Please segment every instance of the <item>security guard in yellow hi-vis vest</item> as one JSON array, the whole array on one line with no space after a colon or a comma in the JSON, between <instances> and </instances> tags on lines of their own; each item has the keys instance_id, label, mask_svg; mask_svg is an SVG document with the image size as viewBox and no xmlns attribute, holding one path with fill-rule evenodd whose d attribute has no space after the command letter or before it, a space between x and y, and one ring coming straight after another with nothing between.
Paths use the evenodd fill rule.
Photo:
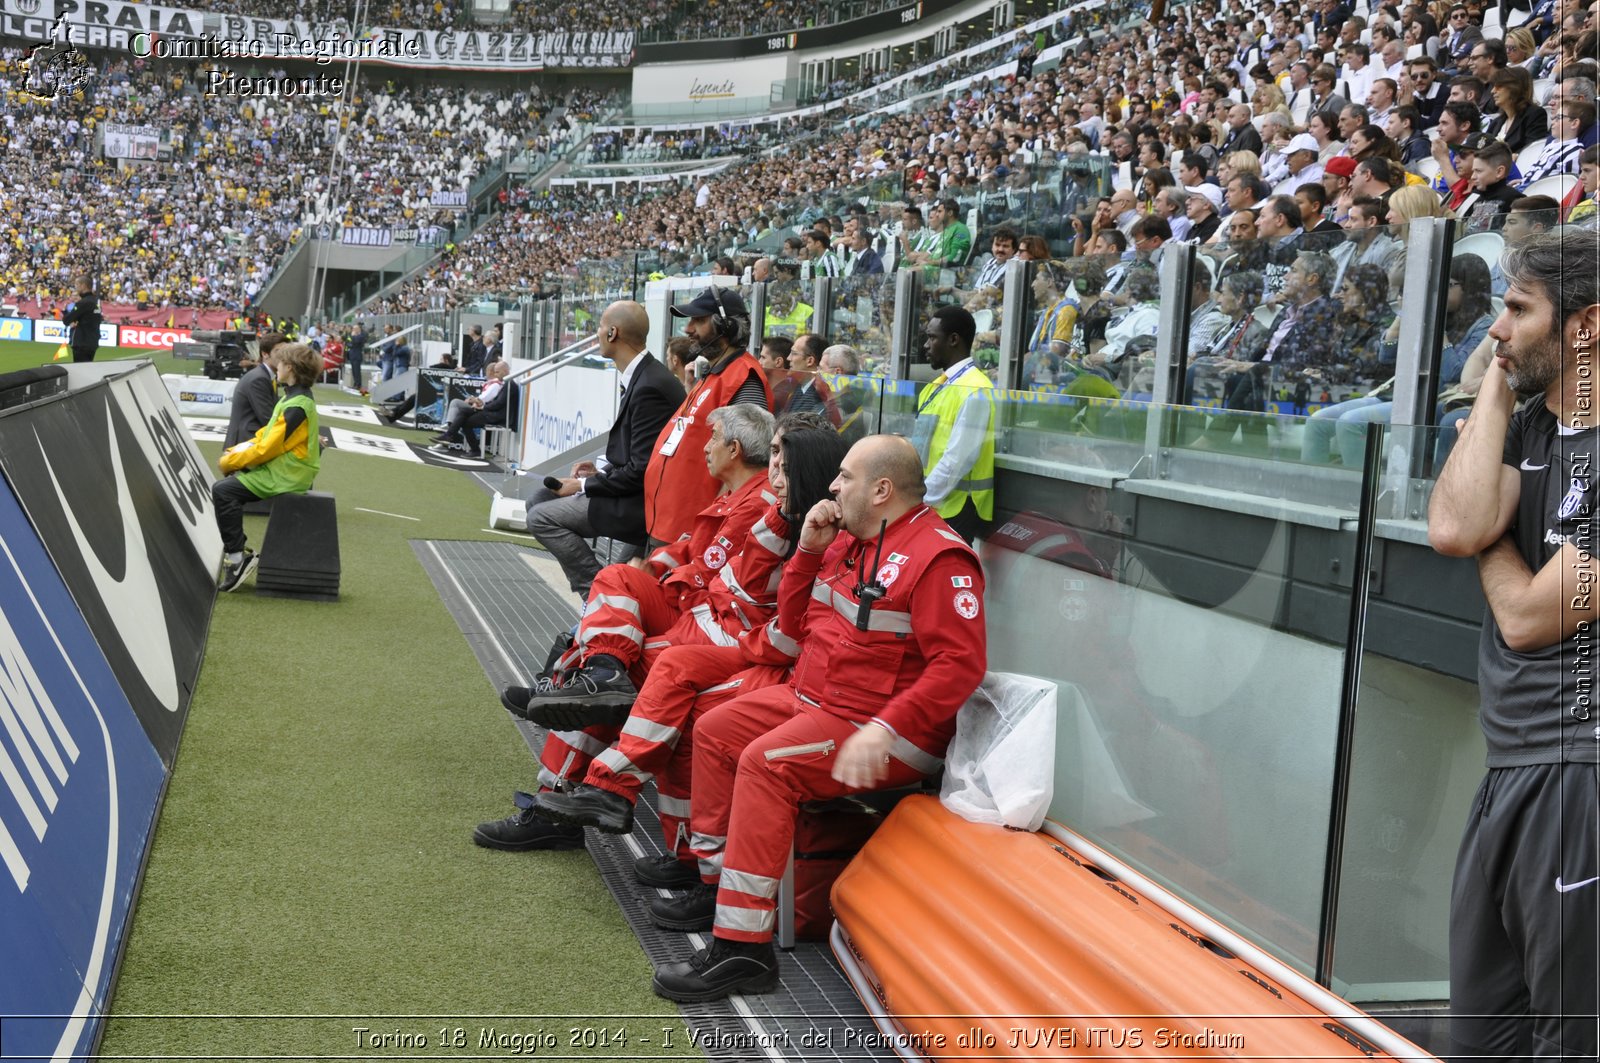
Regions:
<instances>
[{"instance_id":1,"label":"security guard in yellow hi-vis vest","mask_svg":"<svg viewBox=\"0 0 1600 1063\"><path fill-rule=\"evenodd\" d=\"M970 356L976 330L973 316L960 306L941 306L928 320L925 349L931 364L940 374L919 392L913 442L923 460L926 487L924 500L960 534L970 541L985 532L994 515L995 393L991 380Z\"/></svg>"}]
</instances>

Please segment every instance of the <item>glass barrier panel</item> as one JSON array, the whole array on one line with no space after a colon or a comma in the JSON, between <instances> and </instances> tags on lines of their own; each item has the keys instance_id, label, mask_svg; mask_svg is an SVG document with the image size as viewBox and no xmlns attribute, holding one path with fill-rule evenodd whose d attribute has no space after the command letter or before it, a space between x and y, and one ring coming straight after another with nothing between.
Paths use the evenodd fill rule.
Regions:
<instances>
[{"instance_id":1,"label":"glass barrier panel","mask_svg":"<svg viewBox=\"0 0 1600 1063\"><path fill-rule=\"evenodd\" d=\"M801 333L809 330L815 315L815 309L811 304L812 288L801 279L807 264L801 259L781 255L771 258L771 278L766 287L766 303L763 336L782 336L792 339Z\"/></svg>"},{"instance_id":2,"label":"glass barrier panel","mask_svg":"<svg viewBox=\"0 0 1600 1063\"><path fill-rule=\"evenodd\" d=\"M1478 723L1479 631L1485 615L1475 560L1440 556L1427 543L1427 502L1435 475L1455 443L1457 424L1469 407L1456 406L1441 427L1393 427L1384 430L1385 480L1380 500L1393 502L1376 522L1357 708L1334 968L1335 989L1356 1004L1448 1000L1448 914L1455 859L1475 791L1484 774L1485 740Z\"/></svg>"},{"instance_id":3,"label":"glass barrier panel","mask_svg":"<svg viewBox=\"0 0 1600 1063\"><path fill-rule=\"evenodd\" d=\"M996 527L982 541L989 606L989 669L1046 677L1060 685L1053 817L1307 972L1316 961L1344 651L1351 602L1350 563L1357 542L1353 522L1303 523L1295 513L1249 512L1233 502L1239 485L1221 484L1211 497L1159 479L1126 479L1129 444L1078 430L1071 422L1058 431L1042 424L1026 436L1013 426L1011 452L1001 455ZM1081 398L1031 395L998 413L1002 425ZM1299 503L1292 463L1281 459L1287 508ZM1021 462L1014 441L1023 436L1039 458Z\"/></svg>"},{"instance_id":4,"label":"glass barrier panel","mask_svg":"<svg viewBox=\"0 0 1600 1063\"><path fill-rule=\"evenodd\" d=\"M858 361L871 365L886 365L890 361L896 279L895 273L882 271L881 257L874 251L871 258L878 271L866 273L850 272L835 279L831 288L830 329L829 339L834 343L849 346ZM852 258L852 265L860 264L861 258Z\"/></svg>"}]
</instances>

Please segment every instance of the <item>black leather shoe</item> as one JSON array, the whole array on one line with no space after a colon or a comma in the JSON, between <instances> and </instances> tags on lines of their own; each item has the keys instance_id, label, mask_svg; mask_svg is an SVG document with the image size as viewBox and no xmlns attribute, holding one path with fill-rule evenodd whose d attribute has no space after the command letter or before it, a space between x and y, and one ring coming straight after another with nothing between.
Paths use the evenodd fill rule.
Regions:
<instances>
[{"instance_id":1,"label":"black leather shoe","mask_svg":"<svg viewBox=\"0 0 1600 1063\"><path fill-rule=\"evenodd\" d=\"M473 842L479 846L506 851L554 850L571 850L584 847L583 828L554 823L534 812L534 796L518 791L515 796L518 812L504 819L478 824L473 833Z\"/></svg>"},{"instance_id":2,"label":"black leather shoe","mask_svg":"<svg viewBox=\"0 0 1600 1063\"><path fill-rule=\"evenodd\" d=\"M719 999L736 994L766 993L775 989L779 982L778 959L771 942L749 943L713 938L711 946L697 952L690 960L662 965L656 969L652 987L659 996L681 1003L693 1003Z\"/></svg>"},{"instance_id":3,"label":"black leather shoe","mask_svg":"<svg viewBox=\"0 0 1600 1063\"><path fill-rule=\"evenodd\" d=\"M651 919L658 927L685 932L699 932L712 929L716 903L717 887L698 882L684 892L668 897L658 897L651 899L649 907Z\"/></svg>"},{"instance_id":4,"label":"black leather shoe","mask_svg":"<svg viewBox=\"0 0 1600 1063\"><path fill-rule=\"evenodd\" d=\"M540 793L534 797L534 810L548 819L570 825L593 827L603 832L615 834L625 834L631 831L633 823L633 805L624 797L588 784L580 784L568 793L551 791Z\"/></svg>"},{"instance_id":5,"label":"black leather shoe","mask_svg":"<svg viewBox=\"0 0 1600 1063\"><path fill-rule=\"evenodd\" d=\"M646 886L665 889L680 890L688 889L701 882L697 862L684 862L671 853L653 857L645 856L637 858L633 863L634 874L638 882Z\"/></svg>"},{"instance_id":6,"label":"black leather shoe","mask_svg":"<svg viewBox=\"0 0 1600 1063\"><path fill-rule=\"evenodd\" d=\"M625 671L604 667L585 667L573 672L564 685L531 695L523 718L557 731L571 731L593 726L615 726L625 722L637 697L637 690Z\"/></svg>"}]
</instances>

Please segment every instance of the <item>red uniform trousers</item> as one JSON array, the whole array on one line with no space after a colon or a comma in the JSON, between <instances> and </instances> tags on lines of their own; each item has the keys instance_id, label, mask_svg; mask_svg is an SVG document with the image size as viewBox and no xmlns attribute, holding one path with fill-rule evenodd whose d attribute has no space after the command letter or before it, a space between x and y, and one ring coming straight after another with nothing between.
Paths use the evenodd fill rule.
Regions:
<instances>
[{"instance_id":1,"label":"red uniform trousers","mask_svg":"<svg viewBox=\"0 0 1600 1063\"><path fill-rule=\"evenodd\" d=\"M861 726L801 701L791 685L784 684L746 694L708 713L698 724L694 758L695 795L691 846L703 869L712 869L702 878L719 885L713 935L746 942L766 942L773 936L778 887L792 850L795 821L800 803L861 792L861 788L845 786L831 777L836 751ZM893 758L878 788L904 787L922 779L926 773Z\"/></svg>"},{"instance_id":2,"label":"red uniform trousers","mask_svg":"<svg viewBox=\"0 0 1600 1063\"><path fill-rule=\"evenodd\" d=\"M749 691L782 682L789 669L777 666L751 666L740 647L677 644L660 651L615 745L598 754L588 768L585 782L636 803L643 784L654 776L658 793L658 811L666 848L686 861L694 859L689 846L689 831L692 770L692 730L694 722L707 711Z\"/></svg>"},{"instance_id":3,"label":"red uniform trousers","mask_svg":"<svg viewBox=\"0 0 1600 1063\"><path fill-rule=\"evenodd\" d=\"M629 667L630 676L640 689L646 687L651 666L663 650L671 646L732 646L737 653L737 627L730 631L726 626L738 621L721 619L703 600L682 614L653 575L630 565L613 565L603 568L592 584L589 606L578 630L578 658L582 660L600 652L612 655ZM616 742L620 731L614 726L596 726L577 731L550 731L540 752L539 784L544 789L562 788L585 776L593 759Z\"/></svg>"}]
</instances>

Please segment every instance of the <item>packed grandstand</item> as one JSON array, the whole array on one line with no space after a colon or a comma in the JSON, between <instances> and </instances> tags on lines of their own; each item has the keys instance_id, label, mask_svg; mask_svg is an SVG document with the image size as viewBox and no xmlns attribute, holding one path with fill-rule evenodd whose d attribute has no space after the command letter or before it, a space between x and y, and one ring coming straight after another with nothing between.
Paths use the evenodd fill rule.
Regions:
<instances>
[{"instance_id":1,"label":"packed grandstand","mask_svg":"<svg viewBox=\"0 0 1600 1063\"><path fill-rule=\"evenodd\" d=\"M348 542L345 601L384 612L347 647L375 700L418 717L408 683L449 633L401 627L443 600L513 715L536 723L537 671L583 649L570 589L590 617L626 595L570 584L530 547L525 499L593 454L631 384L610 361L621 300L679 381L722 397L706 328L761 359L744 385L781 415L809 394L813 416L785 429L955 448L971 391L991 406L968 501L987 491L995 519L970 571L938 570L967 621L988 579L989 669L1063 680L1058 803L1094 827L1047 844L1084 874L1073 900L1182 949L1170 966L1144 955L1152 984L1217 986L1235 1018L1283 1007L1324 1049L1427 1059L1393 1030L1435 1049L1449 992L1443 928L1464 766L1482 759L1470 720L1480 599L1428 549L1428 495L1496 363L1491 326L1507 305L1501 254L1548 234L1600 229L1597 0L1248 0L901 3L896 0L651 0L640 2L228 0L194 16L208 31L257 18L352 40L427 43L438 62L177 61L98 45L73 5L48 1L88 58L85 80L40 75L48 18L5 15L0 38L0 324L60 347L85 278L130 348L208 347L210 375L228 330L286 341L322 390L326 444ZM836 1011L862 1058L893 1058L880 976L927 987L919 971L961 969L949 956L879 971L835 933L833 962L818 949L769 1013L686 1014L692 1046L714 1059L835 1058L788 1043L787 1019ZM949 934L1000 911L1027 984L1077 967L1026 947L1034 900L996 850L940 865L917 882L958 896L943 910L890 875L868 907L921 913ZM876 599L912 559L828 558L858 584L824 603L865 634ZM585 962L579 904L538 893L537 919L554 924L545 969ZM486 1025L428 1030L438 1047L517 1056L554 1045ZM1179 1041L1144 1046L1293 1058L1294 1044L1187 1026ZM335 74L340 94L214 92L222 70L269 80ZM337 466L373 456L477 481L417 486ZM188 476L165 411L150 416L155 488ZM544 34L543 56L506 70L457 49ZM654 850L590 845L606 874L629 888ZM196 440L218 435L193 408L222 400L174 372L171 389ZM935 349L955 336L982 384L952 388ZM422 1049L414 1033L361 1028L357 1049ZM682 799L662 789L637 807L669 836ZM472 979L448 941L416 980ZM1046 1053L1043 1029L1013 1027L1014 1044L954 1054ZM735 432L727 416L686 450L697 465ZM952 1016L985 1004L960 992L909 1012ZM393 765L434 755L439 734L420 727ZM351 874L362 917L398 902ZM255 555L227 547L224 591L244 581ZM257 665L264 636L254 620L229 663ZM306 998L273 1011L324 1020L344 1007ZM70 447L70 423L34 437L41 459ZM413 894L461 908L446 871ZM599 1001L638 973L604 970L588 988ZM1190 907L1171 919L1141 900L1170 892ZM295 664L295 682L346 685L330 671ZM395 424L440 430L429 448L405 442ZM143 974L124 1001L167 1003ZM1366 713L1363 743L1352 738L1356 701L1395 710ZM548 736L523 730L550 782ZM294 824L276 857L301 873ZM428 579L388 600L419 558ZM915 433L942 400L939 441ZM455 760L442 772L472 787L474 764ZM402 990L421 1014L437 983ZM1108 1025L1089 1049L1129 1047ZM56 541L87 541L70 512ZM269 728L241 746L289 745ZM491 517L446 524L481 500ZM597 532L579 552L625 546ZM313 918L282 935L332 933ZM719 81L723 59L756 72ZM530 821L523 793L507 831Z\"/></svg>"}]
</instances>

